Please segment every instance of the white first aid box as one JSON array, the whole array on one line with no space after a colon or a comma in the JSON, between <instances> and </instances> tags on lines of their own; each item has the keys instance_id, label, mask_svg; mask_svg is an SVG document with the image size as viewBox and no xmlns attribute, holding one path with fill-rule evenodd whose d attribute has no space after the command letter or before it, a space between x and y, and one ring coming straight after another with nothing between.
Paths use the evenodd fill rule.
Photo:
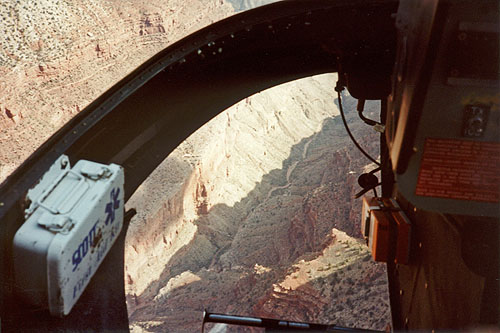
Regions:
<instances>
[{"instance_id":1,"label":"white first aid box","mask_svg":"<svg viewBox=\"0 0 500 333\"><path fill-rule=\"evenodd\" d=\"M27 198L30 202L29 208L25 211L26 221L16 233L13 244L15 279L19 294L25 301L37 306L49 308L51 315L61 317L69 313L85 289L122 229L124 210L124 175L123 168L114 164L107 165L81 160L72 169L67 157L63 154L52 166L35 187L28 192Z\"/></svg>"}]
</instances>

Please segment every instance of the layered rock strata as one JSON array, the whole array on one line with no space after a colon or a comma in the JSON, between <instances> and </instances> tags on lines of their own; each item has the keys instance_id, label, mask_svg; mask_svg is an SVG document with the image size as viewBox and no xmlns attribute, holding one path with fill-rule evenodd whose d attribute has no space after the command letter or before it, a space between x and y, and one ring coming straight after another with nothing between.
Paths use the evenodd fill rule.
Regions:
<instances>
[{"instance_id":1,"label":"layered rock strata","mask_svg":"<svg viewBox=\"0 0 500 333\"><path fill-rule=\"evenodd\" d=\"M203 308L214 311L377 328L383 328L389 317L384 267L370 261L365 246L351 236L359 236L359 202L351 198L357 190L356 178L368 165L346 139L333 99L334 76L325 75L297 82L247 98L211 122L178 148L137 192L127 205L139 209L129 230L126 249L127 269L125 276L132 329L149 331L168 330L178 332L199 330ZM151 1L44 0L7 2L0 5L0 28L6 37L0 40L0 182L62 125L125 75L163 48L186 35L234 13L231 5L222 1ZM377 137L355 121L352 127L363 146L373 153L377 150ZM269 1L246 1L231 1L239 9ZM352 109L354 101L346 98L346 110ZM213 332L231 329L219 324Z\"/></svg>"},{"instance_id":2,"label":"layered rock strata","mask_svg":"<svg viewBox=\"0 0 500 333\"><path fill-rule=\"evenodd\" d=\"M352 237L359 237L360 201L352 198L358 190L357 178L369 165L347 138L334 101L333 87L337 78L330 74L297 81L259 93L233 106L197 132L179 147L143 186L147 188L163 183L166 191L175 191L167 204L158 203L154 219L149 219L146 213L137 216L132 222L126 251L129 313L133 329L139 331L192 331L199 328L203 309L218 312L330 323L341 325L383 329L390 320L387 289L384 267L371 261L366 245ZM363 146L371 152L377 152L378 136L355 119L352 112L348 115L353 130ZM155 200L153 191L141 189L140 195L130 200L128 206L137 208ZM346 96L343 101L347 110L352 110L355 101ZM169 182L169 169L181 178ZM232 328L218 325L216 331Z\"/></svg>"},{"instance_id":3,"label":"layered rock strata","mask_svg":"<svg viewBox=\"0 0 500 333\"><path fill-rule=\"evenodd\" d=\"M186 0L147 1L117 0L106 1L94 0L41 0L37 1L20 0L16 1L3 1L0 5L0 30L5 37L0 40L0 183L39 146L59 128L87 105L118 81L162 49L185 36L234 13L232 6L222 1Z\"/></svg>"}]
</instances>

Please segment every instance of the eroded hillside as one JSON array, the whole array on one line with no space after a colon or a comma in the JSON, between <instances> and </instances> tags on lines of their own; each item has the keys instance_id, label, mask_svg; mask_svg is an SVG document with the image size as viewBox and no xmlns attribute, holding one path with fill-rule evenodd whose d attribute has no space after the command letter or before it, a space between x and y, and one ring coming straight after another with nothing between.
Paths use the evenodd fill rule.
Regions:
<instances>
[{"instance_id":1,"label":"eroded hillside","mask_svg":"<svg viewBox=\"0 0 500 333\"><path fill-rule=\"evenodd\" d=\"M341 325L383 329L390 320L385 267L372 261L366 247L359 239L360 201L352 198L358 190L357 177L370 166L347 138L334 101L335 75L329 74L297 81L259 93L242 101L217 117L187 140L166 160L128 203L129 207L147 207L132 220L126 250L128 306L132 327L138 331L193 331L199 327L203 310L228 313L330 323ZM376 154L379 137L350 115L353 129L363 146ZM170 199L165 203L155 199L157 192L170 194ZM355 101L346 96L344 101L346 108L352 110Z\"/></svg>"},{"instance_id":2,"label":"eroded hillside","mask_svg":"<svg viewBox=\"0 0 500 333\"><path fill-rule=\"evenodd\" d=\"M0 30L5 37L0 39L0 144L0 183L39 146L58 129L78 112L139 65L167 46L185 36L234 13L232 6L220 1L186 0L147 1L117 0L104 1L98 0L42 0L38 1L21 0L17 1L4 1L0 3Z\"/></svg>"},{"instance_id":3,"label":"eroded hillside","mask_svg":"<svg viewBox=\"0 0 500 333\"><path fill-rule=\"evenodd\" d=\"M325 75L296 82L246 98L196 133L171 154L127 204L139 212L132 222L127 239L125 277L131 326L134 330L188 332L199 330L202 310L321 322L350 326L382 328L390 321L384 267L371 261L364 245L358 239L360 202L351 199L357 190L356 178L368 164L345 137L333 96L334 75ZM40 1L8 1L0 4L0 28L6 37L0 41L0 182L62 125L121 78L163 48L186 35L234 13L231 4L221 1L44 0ZM353 130L363 146L376 155L378 137L352 118ZM267 1L233 1L244 6ZM352 109L353 101L346 98L347 109ZM219 333L227 328L218 326Z\"/></svg>"}]
</instances>

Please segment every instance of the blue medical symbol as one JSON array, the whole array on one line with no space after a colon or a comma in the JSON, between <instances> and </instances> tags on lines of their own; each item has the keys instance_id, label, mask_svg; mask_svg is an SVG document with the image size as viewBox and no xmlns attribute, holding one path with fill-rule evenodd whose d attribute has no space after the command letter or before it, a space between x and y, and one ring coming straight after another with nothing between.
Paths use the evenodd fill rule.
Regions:
<instances>
[{"instance_id":1,"label":"blue medical symbol","mask_svg":"<svg viewBox=\"0 0 500 333\"><path fill-rule=\"evenodd\" d=\"M119 192L120 194L120 190L121 189L117 188L112 190L110 193L110 202L106 204L105 214L106 213L107 214L105 222L106 226L110 223L112 224L114 222L115 218L115 210L119 208L120 204L120 200L118 200Z\"/></svg>"}]
</instances>

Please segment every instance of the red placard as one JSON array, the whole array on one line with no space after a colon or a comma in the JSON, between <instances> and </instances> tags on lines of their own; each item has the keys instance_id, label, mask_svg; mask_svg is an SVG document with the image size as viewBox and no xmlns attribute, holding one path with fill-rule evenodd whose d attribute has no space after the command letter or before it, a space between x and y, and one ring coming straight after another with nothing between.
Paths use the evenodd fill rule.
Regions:
<instances>
[{"instance_id":1,"label":"red placard","mask_svg":"<svg viewBox=\"0 0 500 333\"><path fill-rule=\"evenodd\" d=\"M500 143L472 141L449 139L442 139L426 138L416 189L416 195L423 196L498 203L500 196Z\"/></svg>"}]
</instances>

